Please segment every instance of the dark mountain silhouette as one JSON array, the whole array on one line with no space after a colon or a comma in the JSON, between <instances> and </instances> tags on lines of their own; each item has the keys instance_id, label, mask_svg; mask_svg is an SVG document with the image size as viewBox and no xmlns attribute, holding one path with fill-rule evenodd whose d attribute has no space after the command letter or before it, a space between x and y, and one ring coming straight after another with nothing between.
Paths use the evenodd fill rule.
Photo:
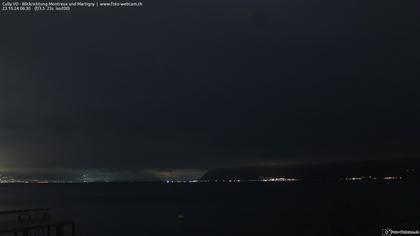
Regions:
<instances>
[{"instance_id":1,"label":"dark mountain silhouette","mask_svg":"<svg viewBox=\"0 0 420 236\"><path fill-rule=\"evenodd\" d=\"M251 166L232 168L227 168L208 171L202 178L204 180L208 180L239 179L246 180L273 177L298 178L311 180L330 179L336 179L359 176L383 178L389 176L400 176L406 179L420 179L420 159L412 159L394 160L390 159L388 160L383 160L356 162L325 164L313 164L286 166Z\"/></svg>"}]
</instances>

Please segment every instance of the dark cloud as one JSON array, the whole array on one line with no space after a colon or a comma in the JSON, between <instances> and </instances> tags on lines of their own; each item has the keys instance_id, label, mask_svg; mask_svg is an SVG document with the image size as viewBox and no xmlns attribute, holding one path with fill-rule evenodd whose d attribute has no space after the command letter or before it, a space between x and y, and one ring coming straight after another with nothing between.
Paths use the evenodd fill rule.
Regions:
<instances>
[{"instance_id":1,"label":"dark cloud","mask_svg":"<svg viewBox=\"0 0 420 236\"><path fill-rule=\"evenodd\" d=\"M143 9L127 10L76 11L72 13L40 14L4 13L0 25L4 33L0 40L0 163L1 169L22 168L89 170L108 169L147 171L163 176L171 172L184 173L186 169L203 170L216 167L263 163L334 161L342 159L365 159L407 156L418 156L419 127L418 62L418 15L412 7L413 1L384 1L374 6L365 1L338 2L334 1L176 1L145 1Z\"/></svg>"}]
</instances>

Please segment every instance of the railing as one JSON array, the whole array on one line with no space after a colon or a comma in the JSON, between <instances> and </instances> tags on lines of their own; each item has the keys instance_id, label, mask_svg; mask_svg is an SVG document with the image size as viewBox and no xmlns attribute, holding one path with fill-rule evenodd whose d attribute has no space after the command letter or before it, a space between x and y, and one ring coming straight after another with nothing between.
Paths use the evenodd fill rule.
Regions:
<instances>
[{"instance_id":1,"label":"railing","mask_svg":"<svg viewBox=\"0 0 420 236\"><path fill-rule=\"evenodd\" d=\"M69 221L54 219L51 217L49 209L45 208L40 208L38 209L26 209L22 210L0 211L0 235L8 235L6 234L17 236L21 235L24 236L35 235L40 236L45 235L49 236L53 235L58 236L63 236L67 233L66 235L75 235L75 224L73 221ZM69 226L70 230L65 231Z\"/></svg>"}]
</instances>

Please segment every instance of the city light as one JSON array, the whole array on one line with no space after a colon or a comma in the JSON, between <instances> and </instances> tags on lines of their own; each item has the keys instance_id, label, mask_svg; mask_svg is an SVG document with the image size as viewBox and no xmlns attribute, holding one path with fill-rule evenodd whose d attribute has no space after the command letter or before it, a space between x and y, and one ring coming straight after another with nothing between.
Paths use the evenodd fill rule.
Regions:
<instances>
[{"instance_id":1,"label":"city light","mask_svg":"<svg viewBox=\"0 0 420 236\"><path fill-rule=\"evenodd\" d=\"M285 177L277 178L272 178L262 177L264 178L256 179L245 180L241 179L227 179L217 180L219 179L211 180L187 180L189 181L183 180L167 180L164 182L169 184L172 183L216 183L220 182L225 183L232 183L251 182L293 182L300 181L303 179L291 178L283 178Z\"/></svg>"},{"instance_id":2,"label":"city light","mask_svg":"<svg viewBox=\"0 0 420 236\"><path fill-rule=\"evenodd\" d=\"M403 177L395 176L388 176L383 178L385 179L383 180L401 180L402 178Z\"/></svg>"}]
</instances>

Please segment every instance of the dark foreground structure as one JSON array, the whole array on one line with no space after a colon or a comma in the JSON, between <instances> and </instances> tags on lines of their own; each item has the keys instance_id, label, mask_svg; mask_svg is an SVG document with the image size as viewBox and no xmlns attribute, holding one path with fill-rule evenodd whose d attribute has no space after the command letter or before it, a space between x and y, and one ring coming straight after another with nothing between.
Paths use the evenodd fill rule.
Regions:
<instances>
[{"instance_id":1,"label":"dark foreground structure","mask_svg":"<svg viewBox=\"0 0 420 236\"><path fill-rule=\"evenodd\" d=\"M56 236L75 235L75 224L73 221L69 221L57 219L51 217L49 209L45 208L39 209L28 209L22 210L4 211L0 211L0 235L12 235L16 236L20 235L24 236L35 235L40 236L45 235L49 236L54 235Z\"/></svg>"}]
</instances>

